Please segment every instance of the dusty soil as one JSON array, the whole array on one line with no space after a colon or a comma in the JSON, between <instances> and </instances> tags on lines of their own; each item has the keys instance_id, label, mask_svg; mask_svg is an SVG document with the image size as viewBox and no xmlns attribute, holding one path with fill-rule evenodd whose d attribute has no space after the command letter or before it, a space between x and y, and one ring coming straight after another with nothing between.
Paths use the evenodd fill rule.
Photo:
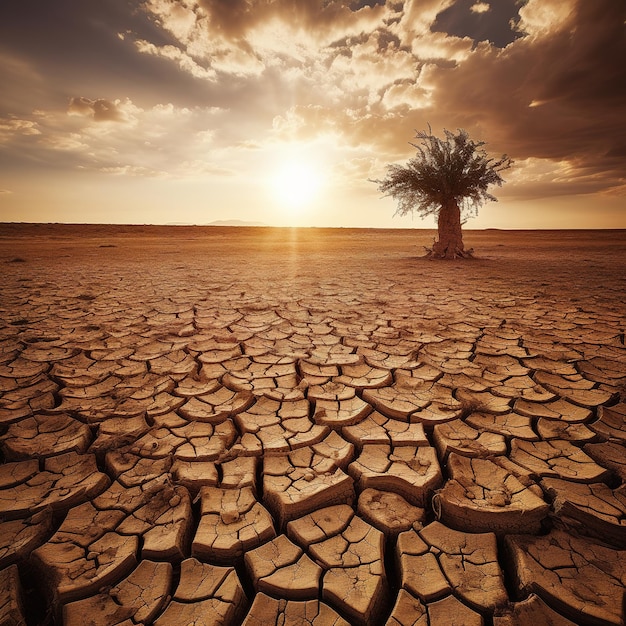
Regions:
<instances>
[{"instance_id":1,"label":"dusty soil","mask_svg":"<svg viewBox=\"0 0 626 626\"><path fill-rule=\"evenodd\" d=\"M476 252L473 261L430 261L421 257L434 238L434 231L389 230L17 225L3 224L0 231L0 624L284 624L426 625L624 624L624 584L626 580L626 301L626 231L466 231L464 244Z\"/></svg>"}]
</instances>

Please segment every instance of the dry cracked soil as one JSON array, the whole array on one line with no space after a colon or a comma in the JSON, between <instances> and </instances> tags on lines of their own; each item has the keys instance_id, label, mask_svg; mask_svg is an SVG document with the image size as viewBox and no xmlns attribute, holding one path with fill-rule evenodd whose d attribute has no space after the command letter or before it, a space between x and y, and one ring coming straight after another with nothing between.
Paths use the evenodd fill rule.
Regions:
<instances>
[{"instance_id":1,"label":"dry cracked soil","mask_svg":"<svg viewBox=\"0 0 626 626\"><path fill-rule=\"evenodd\" d=\"M474 260L439 262L419 258L434 236L431 231L390 230L4 225L0 234L0 625L316 625L394 626L623 624L626 575L626 233L622 231L467 231L464 240L477 252Z\"/></svg>"}]
</instances>

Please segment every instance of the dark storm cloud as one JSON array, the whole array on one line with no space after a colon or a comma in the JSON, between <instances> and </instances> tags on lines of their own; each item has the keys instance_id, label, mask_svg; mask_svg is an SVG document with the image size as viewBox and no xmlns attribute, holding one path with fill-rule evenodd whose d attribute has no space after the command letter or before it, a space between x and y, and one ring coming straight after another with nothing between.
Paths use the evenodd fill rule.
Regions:
<instances>
[{"instance_id":1,"label":"dark storm cloud","mask_svg":"<svg viewBox=\"0 0 626 626\"><path fill-rule=\"evenodd\" d=\"M433 77L437 103L455 125L479 128L504 151L519 159L532 157L568 161L579 171L582 183L597 173L602 186L614 187L624 184L626 141L626 127L623 116L626 109L626 74L623 63L626 53L626 38L625 34L626 4L612 0L578 0L567 18L545 32L534 32L518 40L502 51L480 46L464 63L447 72L436 72Z\"/></svg>"},{"instance_id":2,"label":"dark storm cloud","mask_svg":"<svg viewBox=\"0 0 626 626\"><path fill-rule=\"evenodd\" d=\"M539 88L535 96L537 100L554 100L571 103L580 108L590 106L597 112L626 103L625 61L626 57L626 3L613 0L595 0L591 2L579 0L569 21L535 51L534 77ZM540 64L540 57L549 59L548 63Z\"/></svg>"}]
</instances>

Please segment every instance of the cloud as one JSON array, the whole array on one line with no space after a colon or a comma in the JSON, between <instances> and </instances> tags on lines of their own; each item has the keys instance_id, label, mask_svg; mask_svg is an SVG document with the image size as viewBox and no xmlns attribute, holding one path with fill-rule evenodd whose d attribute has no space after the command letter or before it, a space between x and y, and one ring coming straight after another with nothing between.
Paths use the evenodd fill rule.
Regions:
<instances>
[{"instance_id":1,"label":"cloud","mask_svg":"<svg viewBox=\"0 0 626 626\"><path fill-rule=\"evenodd\" d=\"M36 111L30 119L0 119L0 139L12 146L13 152L28 160L43 163L47 167L78 169L85 171L95 171L110 175L123 175L137 177L154 177L187 178L203 174L224 175L229 173L228 169L212 162L211 153L217 149L216 136L219 126L218 119L225 111L215 107L194 108L178 107L170 103L143 108L128 100L96 100L85 97L71 97L67 112L55 111Z\"/></svg>"},{"instance_id":2,"label":"cloud","mask_svg":"<svg viewBox=\"0 0 626 626\"><path fill-rule=\"evenodd\" d=\"M432 91L413 81L400 81L395 83L385 90L380 102L387 110L400 109L407 111L418 109L425 109L431 106Z\"/></svg>"},{"instance_id":3,"label":"cloud","mask_svg":"<svg viewBox=\"0 0 626 626\"><path fill-rule=\"evenodd\" d=\"M4 139L7 140L15 136L31 136L40 135L41 132L36 121L16 118L0 118L0 142Z\"/></svg>"},{"instance_id":4,"label":"cloud","mask_svg":"<svg viewBox=\"0 0 626 626\"><path fill-rule=\"evenodd\" d=\"M507 183L498 193L499 198L510 200L532 200L562 196L593 194L598 193L623 195L626 191L626 178L615 177L615 172L589 167L579 163L561 160L555 161L544 159L528 158L516 162L514 170L508 172L505 176Z\"/></svg>"},{"instance_id":5,"label":"cloud","mask_svg":"<svg viewBox=\"0 0 626 626\"><path fill-rule=\"evenodd\" d=\"M357 42L334 50L327 57L327 68L324 81L336 87L342 99L350 101L349 105L353 107L357 103L356 98L360 97L363 103L374 103L380 99L380 94L387 87L397 82L417 82L421 66L410 51L400 49L395 41L387 38L388 34L384 31L377 31Z\"/></svg>"},{"instance_id":6,"label":"cloud","mask_svg":"<svg viewBox=\"0 0 626 626\"><path fill-rule=\"evenodd\" d=\"M253 3L246 0L200 0L200 5L207 15L211 32L222 34L225 39L234 42L246 40L259 26L272 22L279 22L289 28L294 26L305 37L313 36L320 45L327 45L332 41L341 37L366 32L376 26L388 11L384 3L360 3L349 6L342 2L319 2L319 0L301 0L297 3L290 0L259 0Z\"/></svg>"},{"instance_id":7,"label":"cloud","mask_svg":"<svg viewBox=\"0 0 626 626\"><path fill-rule=\"evenodd\" d=\"M177 60L186 59L181 68L199 78L216 79L215 72L240 76L259 76L269 67L281 67L306 66L319 60L324 49L343 39L373 32L382 25L388 17L396 13L396 9L388 7L384 2L358 3L348 6L341 2L321 3L317 0L305 0L295 3L290 0L262 0L252 3L247 0L186 0L179 2L172 0L148 0L143 6L144 10L165 30L177 40L179 46L161 45L139 40L135 43L141 52ZM198 71L200 61L205 75Z\"/></svg>"},{"instance_id":8,"label":"cloud","mask_svg":"<svg viewBox=\"0 0 626 626\"><path fill-rule=\"evenodd\" d=\"M142 6L143 10L165 31L175 39L177 45L168 44L159 44L143 39L137 39L134 44L139 52L175 61L180 69L195 78L216 82L218 72L240 76L258 75L264 66L247 42L231 42L206 11L195 0L180 2L169 0L148 0Z\"/></svg>"},{"instance_id":9,"label":"cloud","mask_svg":"<svg viewBox=\"0 0 626 626\"><path fill-rule=\"evenodd\" d=\"M530 0L522 12L521 27L530 33L501 50L480 44L465 61L452 69L431 68L428 82L432 86L434 108L446 113L435 117L437 121L476 130L501 150L518 159L537 158L568 162L577 174L582 190L586 187L590 171L598 173L596 180L604 180L608 187L618 184L626 165L626 128L621 120L626 109L626 83L621 59L626 58L626 41L623 35L623 25L626 14L624 5L607 0L591 3L580 1L565 10L562 3L545 3L541 0Z\"/></svg>"},{"instance_id":10,"label":"cloud","mask_svg":"<svg viewBox=\"0 0 626 626\"><path fill-rule=\"evenodd\" d=\"M136 165L120 165L116 166L108 166L99 168L100 172L117 176L127 176L144 178L165 177L167 173Z\"/></svg>"},{"instance_id":11,"label":"cloud","mask_svg":"<svg viewBox=\"0 0 626 626\"><path fill-rule=\"evenodd\" d=\"M164 58L176 62L180 69L196 78L204 79L212 81L216 80L216 73L213 69L204 67L199 64L187 53L172 45L157 46L144 40L137 40L135 44L139 52Z\"/></svg>"},{"instance_id":12,"label":"cloud","mask_svg":"<svg viewBox=\"0 0 626 626\"><path fill-rule=\"evenodd\" d=\"M474 13L484 13L488 12L491 8L489 4L485 2L477 2L470 7L470 11Z\"/></svg>"},{"instance_id":13,"label":"cloud","mask_svg":"<svg viewBox=\"0 0 626 626\"><path fill-rule=\"evenodd\" d=\"M91 117L95 121L124 121L124 117L119 107L119 102L113 102L103 99L91 100L84 97L74 97L70 99L68 107L68 113L72 115L78 115Z\"/></svg>"},{"instance_id":14,"label":"cloud","mask_svg":"<svg viewBox=\"0 0 626 626\"><path fill-rule=\"evenodd\" d=\"M9 195L13 193L11 190L5 189L0 188L0 195Z\"/></svg>"},{"instance_id":15,"label":"cloud","mask_svg":"<svg viewBox=\"0 0 626 626\"><path fill-rule=\"evenodd\" d=\"M296 105L282 115L276 116L273 122L274 137L283 141L311 141L320 136L331 136L338 147L362 150L367 153L374 153L387 162L399 159L407 155L409 146L408 141L413 137L408 129L416 127L410 125L410 116L405 115L403 111L388 111L372 112L369 108L345 109L330 106L312 105Z\"/></svg>"},{"instance_id":16,"label":"cloud","mask_svg":"<svg viewBox=\"0 0 626 626\"><path fill-rule=\"evenodd\" d=\"M519 11L520 19L518 26L519 31L533 38L550 37L552 33L557 32L562 29L562 26L573 18L572 14L575 12L577 4L580 0L546 0L542 2L535 0L531 0L522 6Z\"/></svg>"}]
</instances>

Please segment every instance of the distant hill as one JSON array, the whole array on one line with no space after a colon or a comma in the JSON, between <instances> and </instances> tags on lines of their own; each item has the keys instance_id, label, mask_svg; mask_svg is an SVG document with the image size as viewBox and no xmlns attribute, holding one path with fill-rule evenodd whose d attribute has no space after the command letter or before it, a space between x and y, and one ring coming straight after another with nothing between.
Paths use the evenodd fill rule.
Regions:
<instances>
[{"instance_id":1,"label":"distant hill","mask_svg":"<svg viewBox=\"0 0 626 626\"><path fill-rule=\"evenodd\" d=\"M267 225L261 222L246 221L238 220L219 220L211 222L207 225L212 226L227 226L250 227L262 227Z\"/></svg>"}]
</instances>

